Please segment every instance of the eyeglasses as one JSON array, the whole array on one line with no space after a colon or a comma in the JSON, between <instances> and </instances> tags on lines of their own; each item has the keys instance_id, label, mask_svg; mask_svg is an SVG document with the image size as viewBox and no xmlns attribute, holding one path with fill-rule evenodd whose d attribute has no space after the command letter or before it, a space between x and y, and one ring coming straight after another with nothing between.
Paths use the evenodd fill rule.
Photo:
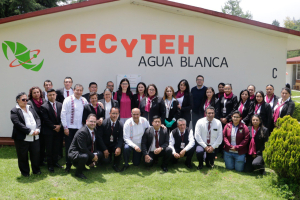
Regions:
<instances>
[{"instance_id":1,"label":"eyeglasses","mask_svg":"<svg viewBox=\"0 0 300 200\"><path fill-rule=\"evenodd\" d=\"M27 99L21 99L21 101L26 102L30 101Z\"/></svg>"},{"instance_id":2,"label":"eyeglasses","mask_svg":"<svg viewBox=\"0 0 300 200\"><path fill-rule=\"evenodd\" d=\"M128 83L122 83L122 85L128 85Z\"/></svg>"},{"instance_id":3,"label":"eyeglasses","mask_svg":"<svg viewBox=\"0 0 300 200\"><path fill-rule=\"evenodd\" d=\"M241 118L242 117L233 116L232 118L239 119L237 118Z\"/></svg>"}]
</instances>

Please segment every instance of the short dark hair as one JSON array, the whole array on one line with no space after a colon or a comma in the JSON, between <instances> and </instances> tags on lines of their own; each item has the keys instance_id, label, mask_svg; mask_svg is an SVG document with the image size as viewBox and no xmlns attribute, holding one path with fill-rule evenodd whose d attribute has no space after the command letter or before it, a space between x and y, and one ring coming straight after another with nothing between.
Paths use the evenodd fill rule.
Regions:
<instances>
[{"instance_id":1,"label":"short dark hair","mask_svg":"<svg viewBox=\"0 0 300 200\"><path fill-rule=\"evenodd\" d=\"M268 84L266 87L271 86L274 90L274 86L272 84Z\"/></svg>"},{"instance_id":2,"label":"short dark hair","mask_svg":"<svg viewBox=\"0 0 300 200\"><path fill-rule=\"evenodd\" d=\"M157 115L156 115L154 116L153 117L152 123L155 119L159 119L161 122L161 117Z\"/></svg>"},{"instance_id":3,"label":"short dark hair","mask_svg":"<svg viewBox=\"0 0 300 200\"><path fill-rule=\"evenodd\" d=\"M96 92L91 92L89 95L89 100L91 97L96 95L97 99L98 97Z\"/></svg>"},{"instance_id":4,"label":"short dark hair","mask_svg":"<svg viewBox=\"0 0 300 200\"><path fill-rule=\"evenodd\" d=\"M158 94L157 88L155 84L149 84L146 90L147 90L146 93L147 97L149 97L148 90L150 86L154 87L155 89L155 95L153 96L157 96Z\"/></svg>"},{"instance_id":5,"label":"short dark hair","mask_svg":"<svg viewBox=\"0 0 300 200\"><path fill-rule=\"evenodd\" d=\"M110 114L112 110L113 109L117 109L119 112L120 114L120 109L117 107L112 107L110 110Z\"/></svg>"},{"instance_id":6,"label":"short dark hair","mask_svg":"<svg viewBox=\"0 0 300 200\"><path fill-rule=\"evenodd\" d=\"M89 87L91 87L91 85L96 85L97 87L97 83L95 82L91 82L90 84L89 82Z\"/></svg>"},{"instance_id":7,"label":"short dark hair","mask_svg":"<svg viewBox=\"0 0 300 200\"><path fill-rule=\"evenodd\" d=\"M56 93L55 89L52 88L48 90L47 93L54 92Z\"/></svg>"},{"instance_id":8,"label":"short dark hair","mask_svg":"<svg viewBox=\"0 0 300 200\"><path fill-rule=\"evenodd\" d=\"M28 96L29 100L30 99L34 98L32 96L33 89L34 90L36 89L39 90L40 94L40 98L43 98L43 93L41 89L39 87L35 86L31 88L30 88Z\"/></svg>"},{"instance_id":9,"label":"short dark hair","mask_svg":"<svg viewBox=\"0 0 300 200\"><path fill-rule=\"evenodd\" d=\"M71 79L72 83L73 81L74 80L70 77L65 77L64 81L67 79Z\"/></svg>"},{"instance_id":10,"label":"short dark hair","mask_svg":"<svg viewBox=\"0 0 300 200\"><path fill-rule=\"evenodd\" d=\"M110 84L110 82L114 84L113 81L109 81L105 84L108 85L109 82Z\"/></svg>"},{"instance_id":11,"label":"short dark hair","mask_svg":"<svg viewBox=\"0 0 300 200\"><path fill-rule=\"evenodd\" d=\"M46 82L50 82L51 84L52 85L53 85L52 81L47 79L47 80L44 81L44 87Z\"/></svg>"},{"instance_id":12,"label":"short dark hair","mask_svg":"<svg viewBox=\"0 0 300 200\"><path fill-rule=\"evenodd\" d=\"M233 116L234 114L238 114L241 118L241 112L237 110L236 110L234 111L233 111L231 116Z\"/></svg>"},{"instance_id":13,"label":"short dark hair","mask_svg":"<svg viewBox=\"0 0 300 200\"><path fill-rule=\"evenodd\" d=\"M97 116L94 114L92 113L88 115L87 120L91 117L95 117L97 120Z\"/></svg>"},{"instance_id":14,"label":"short dark hair","mask_svg":"<svg viewBox=\"0 0 300 200\"><path fill-rule=\"evenodd\" d=\"M252 84L248 85L247 89L251 86L255 87L254 88L254 91L256 91L256 87Z\"/></svg>"},{"instance_id":15,"label":"short dark hair","mask_svg":"<svg viewBox=\"0 0 300 200\"><path fill-rule=\"evenodd\" d=\"M18 95L16 97L16 101L20 99L21 96L26 95L26 96L28 95L24 92L22 92L18 93Z\"/></svg>"},{"instance_id":16,"label":"short dark hair","mask_svg":"<svg viewBox=\"0 0 300 200\"><path fill-rule=\"evenodd\" d=\"M204 77L205 76L199 75L196 77L196 81L199 77L202 77L204 82Z\"/></svg>"},{"instance_id":17,"label":"short dark hair","mask_svg":"<svg viewBox=\"0 0 300 200\"><path fill-rule=\"evenodd\" d=\"M83 90L84 88L81 84L77 84L74 86L74 90L76 90L76 87L82 87Z\"/></svg>"},{"instance_id":18,"label":"short dark hair","mask_svg":"<svg viewBox=\"0 0 300 200\"><path fill-rule=\"evenodd\" d=\"M209 106L205 109L205 112L206 114L208 109L214 110L215 113L215 108L213 106Z\"/></svg>"},{"instance_id":19,"label":"short dark hair","mask_svg":"<svg viewBox=\"0 0 300 200\"><path fill-rule=\"evenodd\" d=\"M221 84L224 88L225 84L226 83L221 82L218 84L218 88Z\"/></svg>"}]
</instances>

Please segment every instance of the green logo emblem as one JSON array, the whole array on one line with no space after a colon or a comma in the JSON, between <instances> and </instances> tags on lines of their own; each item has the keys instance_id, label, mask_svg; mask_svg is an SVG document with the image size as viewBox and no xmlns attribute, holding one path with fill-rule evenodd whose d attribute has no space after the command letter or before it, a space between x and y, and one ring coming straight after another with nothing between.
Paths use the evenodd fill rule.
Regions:
<instances>
[{"instance_id":1,"label":"green logo emblem","mask_svg":"<svg viewBox=\"0 0 300 200\"><path fill-rule=\"evenodd\" d=\"M9 59L7 55L7 51L8 47L10 48L15 57L15 59L11 62L9 66L11 67L15 67L22 66L26 69L29 69L33 71L39 71L43 65L44 59L38 64L33 64L32 61L35 58L39 55L40 51L39 49L33 50L31 51L26 47L22 44L17 42L16 43L9 41L4 41L2 44L2 49L4 54L8 61ZM33 56L30 55L34 54L33 55Z\"/></svg>"}]
</instances>

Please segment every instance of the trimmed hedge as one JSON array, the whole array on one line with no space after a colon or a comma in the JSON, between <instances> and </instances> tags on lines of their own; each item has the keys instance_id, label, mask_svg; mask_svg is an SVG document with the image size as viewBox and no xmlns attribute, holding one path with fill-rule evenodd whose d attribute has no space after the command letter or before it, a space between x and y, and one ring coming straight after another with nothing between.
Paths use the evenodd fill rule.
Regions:
<instances>
[{"instance_id":1,"label":"trimmed hedge","mask_svg":"<svg viewBox=\"0 0 300 200\"><path fill-rule=\"evenodd\" d=\"M284 118L279 118L277 123L278 128L274 128L274 129L268 141L265 145L265 149L263 153L264 160L266 164L268 164L270 168L274 170L280 177L289 178L296 180L300 180L300 125L297 120L289 116L285 116Z\"/></svg>"},{"instance_id":2,"label":"trimmed hedge","mask_svg":"<svg viewBox=\"0 0 300 200\"><path fill-rule=\"evenodd\" d=\"M293 114L292 117L298 120L299 123L300 121L300 103L295 102L295 109Z\"/></svg>"}]
</instances>

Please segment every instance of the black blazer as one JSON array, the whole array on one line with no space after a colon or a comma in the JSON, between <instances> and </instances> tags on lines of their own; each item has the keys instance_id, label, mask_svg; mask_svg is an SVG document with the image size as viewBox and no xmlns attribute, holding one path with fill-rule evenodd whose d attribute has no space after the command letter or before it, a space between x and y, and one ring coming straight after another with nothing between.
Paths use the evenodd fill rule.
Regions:
<instances>
[{"instance_id":1,"label":"black blazer","mask_svg":"<svg viewBox=\"0 0 300 200\"><path fill-rule=\"evenodd\" d=\"M150 127L146 129L143 136L142 137L141 149L144 156L147 155L149 155L151 144L152 146L153 138L155 138L155 132L154 127L150 126ZM167 129L160 128L159 133L159 146L161 147L165 150L169 145L169 135L167 131Z\"/></svg>"},{"instance_id":2,"label":"black blazer","mask_svg":"<svg viewBox=\"0 0 300 200\"><path fill-rule=\"evenodd\" d=\"M152 105L150 108L150 112L145 111L146 103L147 98L145 97L141 100L140 105L141 116L146 118L149 122L151 124L152 124L153 118L153 116L157 115L160 117L161 117L162 124L164 123L166 114L166 110L164 100L160 97L157 96L152 99Z\"/></svg>"},{"instance_id":3,"label":"black blazer","mask_svg":"<svg viewBox=\"0 0 300 200\"><path fill-rule=\"evenodd\" d=\"M102 126L98 127L99 129L99 131L98 138L97 138L101 151L104 151L111 147L118 148L122 148L123 142L123 123L118 120L117 120L113 130L113 142L110 142L111 130L111 122L110 118L103 120Z\"/></svg>"},{"instance_id":4,"label":"black blazer","mask_svg":"<svg viewBox=\"0 0 300 200\"><path fill-rule=\"evenodd\" d=\"M120 95L117 91L116 94L117 92L117 98L118 104L120 107L120 109L122 109L121 106L120 101L121 103L122 93ZM131 106L130 111L134 108L134 101L131 99L133 99L133 95L131 92L129 96L131 102Z\"/></svg>"},{"instance_id":5,"label":"black blazer","mask_svg":"<svg viewBox=\"0 0 300 200\"><path fill-rule=\"evenodd\" d=\"M268 130L272 130L271 129L273 123L272 122L273 117L272 115L272 111L271 107L268 103L264 102L261 106L260 114L259 114L262 120L263 124L267 129L268 127ZM255 113L255 104L253 104L253 105L254 115Z\"/></svg>"},{"instance_id":6,"label":"black blazer","mask_svg":"<svg viewBox=\"0 0 300 200\"><path fill-rule=\"evenodd\" d=\"M111 101L112 107L118 107L119 109L119 105L118 101L117 101L113 99ZM101 99L100 102L103 104L104 108L103 110L104 114L104 119L105 117L105 111L106 113L105 106L105 99Z\"/></svg>"},{"instance_id":7,"label":"black blazer","mask_svg":"<svg viewBox=\"0 0 300 200\"><path fill-rule=\"evenodd\" d=\"M101 93L99 96L98 100L103 99L104 99L104 93ZM112 99L113 99L115 92L112 92Z\"/></svg>"},{"instance_id":8,"label":"black blazer","mask_svg":"<svg viewBox=\"0 0 300 200\"><path fill-rule=\"evenodd\" d=\"M259 129L259 132L255 135L254 142L255 140L256 151L257 155L262 155L263 150L264 152L265 147L265 143L268 141L269 133L268 129L265 127L263 127L263 137L262 137ZM249 126L248 129L249 129L249 133L250 139L249 138L250 144L252 137L252 126Z\"/></svg>"},{"instance_id":9,"label":"black blazer","mask_svg":"<svg viewBox=\"0 0 300 200\"><path fill-rule=\"evenodd\" d=\"M92 148L92 144L93 144L91 135L89 131L87 126L86 125L84 126L76 132L76 133L69 148L68 155L68 157L72 159L72 160L76 159L79 154L86 154L88 155L90 160L91 160L94 158L94 154L91 152ZM97 137L94 143L94 152L98 151L97 142L98 138Z\"/></svg>"},{"instance_id":10,"label":"black blazer","mask_svg":"<svg viewBox=\"0 0 300 200\"><path fill-rule=\"evenodd\" d=\"M64 99L65 99L64 96L64 88L59 88L61 89L57 89L56 92L57 93L56 100L57 101L61 103L63 103Z\"/></svg>"},{"instance_id":11,"label":"black blazer","mask_svg":"<svg viewBox=\"0 0 300 200\"><path fill-rule=\"evenodd\" d=\"M90 98L89 97L90 93L85 93L87 94L82 95L90 104ZM100 94L97 94L98 100L102 99L100 98Z\"/></svg>"},{"instance_id":12,"label":"black blazer","mask_svg":"<svg viewBox=\"0 0 300 200\"><path fill-rule=\"evenodd\" d=\"M219 112L220 118L225 118L227 119L227 123L231 121L231 117L232 113L235 109L236 108L238 103L237 96L233 94L232 98L231 99L227 99L226 106L226 113L223 113L224 104L225 98L224 96L222 97L220 103L220 107Z\"/></svg>"},{"instance_id":13,"label":"black blazer","mask_svg":"<svg viewBox=\"0 0 300 200\"><path fill-rule=\"evenodd\" d=\"M176 120L180 118L180 109L178 108L179 102L175 99L172 104L173 104L169 112L169 117L165 119L170 122L170 120L171 122L174 117ZM173 123L176 124L176 123L177 122Z\"/></svg>"},{"instance_id":14,"label":"black blazer","mask_svg":"<svg viewBox=\"0 0 300 200\"><path fill-rule=\"evenodd\" d=\"M42 116L41 109L37 107L33 100L34 99L30 99L27 104L34 108L34 109L39 116L42 121ZM45 101L46 102L44 98L42 100L44 105Z\"/></svg>"},{"instance_id":15,"label":"black blazer","mask_svg":"<svg viewBox=\"0 0 300 200\"><path fill-rule=\"evenodd\" d=\"M220 119L220 112L219 114L220 108L220 102L216 97L214 101L212 100L210 101L212 101L210 105L211 106L215 108L215 117L213 118ZM206 99L203 99L203 100L200 105L200 119L204 117L204 113L205 113L204 107Z\"/></svg>"},{"instance_id":16,"label":"black blazer","mask_svg":"<svg viewBox=\"0 0 300 200\"><path fill-rule=\"evenodd\" d=\"M253 107L254 102L249 99L246 101L246 105L245 103L244 108L242 114L242 119L245 123L247 127L248 126L250 122L251 118L254 113L254 105ZM236 108L234 109L237 110L238 110L241 104L242 103L238 103Z\"/></svg>"},{"instance_id":17,"label":"black blazer","mask_svg":"<svg viewBox=\"0 0 300 200\"><path fill-rule=\"evenodd\" d=\"M270 105L273 112L274 112L274 107L277 105L279 97L277 97L274 93L274 99L273 106ZM265 102L266 100L266 95L265 97Z\"/></svg>"},{"instance_id":18,"label":"black blazer","mask_svg":"<svg viewBox=\"0 0 300 200\"><path fill-rule=\"evenodd\" d=\"M139 108L139 103L138 94L134 94L132 98L133 106L133 108Z\"/></svg>"},{"instance_id":19,"label":"black blazer","mask_svg":"<svg viewBox=\"0 0 300 200\"><path fill-rule=\"evenodd\" d=\"M43 134L57 134L57 132L53 130L56 127L53 125L61 125L61 120L60 116L61 114L62 107L62 103L56 101L55 104L57 112L57 116L56 116L53 108L50 102L48 101L41 106L41 108L42 118L44 123L43 126ZM60 133L63 133L63 127L61 126L61 130Z\"/></svg>"},{"instance_id":20,"label":"black blazer","mask_svg":"<svg viewBox=\"0 0 300 200\"><path fill-rule=\"evenodd\" d=\"M97 115L95 111L95 110L91 104L86 104L84 107L82 119L82 124L86 124L86 121L89 114L95 114L98 121L101 118L105 119L105 112L102 108L102 107L98 105L97 110Z\"/></svg>"},{"instance_id":21,"label":"black blazer","mask_svg":"<svg viewBox=\"0 0 300 200\"><path fill-rule=\"evenodd\" d=\"M191 122L191 111L193 107L193 98L192 93L188 93L190 94L185 94L183 100L182 105L180 111L180 118L184 118L187 122L187 124L190 120ZM177 95L178 91L174 94Z\"/></svg>"},{"instance_id":22,"label":"black blazer","mask_svg":"<svg viewBox=\"0 0 300 200\"><path fill-rule=\"evenodd\" d=\"M281 112L279 117L281 118L287 115L288 115L292 116L295 109L295 104L292 100L291 98L289 101L285 102L285 103L282 107ZM277 101L278 103L278 100ZM274 102L275 104L275 101Z\"/></svg>"},{"instance_id":23,"label":"black blazer","mask_svg":"<svg viewBox=\"0 0 300 200\"><path fill-rule=\"evenodd\" d=\"M22 110L19 108L14 107L10 112L11 114L11 120L13 124L12 139L17 140L24 140L26 137L31 131L31 129L27 128ZM39 116L31 106L30 105L29 110L32 114L36 122L36 128L41 130L41 122Z\"/></svg>"}]
</instances>

